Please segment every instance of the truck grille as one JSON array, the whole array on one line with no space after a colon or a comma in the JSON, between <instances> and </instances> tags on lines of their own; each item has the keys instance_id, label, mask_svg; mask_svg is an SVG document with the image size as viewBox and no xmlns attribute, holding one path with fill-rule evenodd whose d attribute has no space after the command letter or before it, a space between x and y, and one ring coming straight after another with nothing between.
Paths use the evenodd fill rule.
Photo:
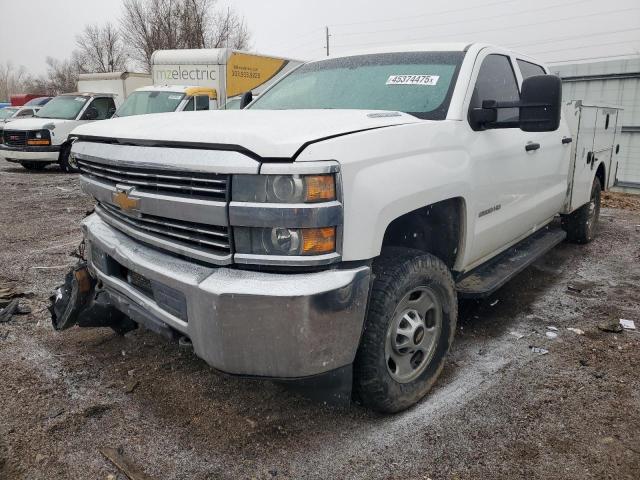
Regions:
<instances>
[{"instance_id":1,"label":"truck grille","mask_svg":"<svg viewBox=\"0 0 640 480\"><path fill-rule=\"evenodd\" d=\"M3 137L5 144L9 146L26 146L27 132L25 131L20 131L4 130Z\"/></svg>"},{"instance_id":2,"label":"truck grille","mask_svg":"<svg viewBox=\"0 0 640 480\"><path fill-rule=\"evenodd\" d=\"M132 233L138 232L166 240L174 244L189 247L213 255L227 255L231 252L228 227L196 223L160 217L142 213L135 215L129 214L113 206L101 202L95 210L106 222L117 228L118 223L123 225L132 231L124 233ZM116 225L112 225L115 220Z\"/></svg>"},{"instance_id":3,"label":"truck grille","mask_svg":"<svg viewBox=\"0 0 640 480\"><path fill-rule=\"evenodd\" d=\"M82 173L101 181L113 184L135 186L137 190L160 193L181 194L225 201L227 197L228 176L205 173L193 172L171 171L159 169L151 169L116 165L107 165L78 158L77 163Z\"/></svg>"}]
</instances>

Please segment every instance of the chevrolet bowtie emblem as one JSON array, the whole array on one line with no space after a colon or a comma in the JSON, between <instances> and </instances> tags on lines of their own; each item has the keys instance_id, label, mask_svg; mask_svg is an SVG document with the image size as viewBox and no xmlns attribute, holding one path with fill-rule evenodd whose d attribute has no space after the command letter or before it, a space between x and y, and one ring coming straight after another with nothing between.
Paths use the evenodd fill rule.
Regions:
<instances>
[{"instance_id":1,"label":"chevrolet bowtie emblem","mask_svg":"<svg viewBox=\"0 0 640 480\"><path fill-rule=\"evenodd\" d=\"M125 190L120 190L120 189L112 194L112 199L115 204L119 206L122 210L129 211L137 209L140 201L139 199L131 197L129 194L131 189Z\"/></svg>"}]
</instances>

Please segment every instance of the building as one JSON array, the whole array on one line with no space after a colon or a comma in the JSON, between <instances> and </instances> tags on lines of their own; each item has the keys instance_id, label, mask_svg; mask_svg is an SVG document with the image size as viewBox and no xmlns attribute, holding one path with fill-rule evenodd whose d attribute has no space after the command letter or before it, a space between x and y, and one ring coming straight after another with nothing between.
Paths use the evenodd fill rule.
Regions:
<instances>
[{"instance_id":1,"label":"building","mask_svg":"<svg viewBox=\"0 0 640 480\"><path fill-rule=\"evenodd\" d=\"M640 191L640 57L617 60L610 60L586 63L560 64L550 66L551 72L560 76L563 81L563 99L567 101L581 99L587 102L601 102L618 106L624 108L622 119L622 135L619 142L621 158L617 174L619 186Z\"/></svg>"}]
</instances>

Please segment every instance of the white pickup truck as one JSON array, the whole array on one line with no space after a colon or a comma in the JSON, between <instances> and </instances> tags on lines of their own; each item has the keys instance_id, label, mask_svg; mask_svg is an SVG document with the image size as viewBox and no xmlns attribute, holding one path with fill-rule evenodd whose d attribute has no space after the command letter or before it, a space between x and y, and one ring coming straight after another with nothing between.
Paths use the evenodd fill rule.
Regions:
<instances>
[{"instance_id":1,"label":"white pickup truck","mask_svg":"<svg viewBox=\"0 0 640 480\"><path fill-rule=\"evenodd\" d=\"M86 261L73 270L52 300L54 328L109 326L122 333L140 324L156 332L191 340L195 353L215 368L231 374L300 381L312 391L340 401L353 395L364 405L383 412L401 411L421 399L437 380L454 337L459 298L487 296L564 238L580 243L592 240L596 232L601 192L613 183L618 110L561 102L561 81L534 59L486 44L447 44L388 49L306 63L267 90L244 110L164 114L120 119L79 127L73 150L80 168L82 188L97 201L95 212L83 221Z\"/></svg>"}]
</instances>

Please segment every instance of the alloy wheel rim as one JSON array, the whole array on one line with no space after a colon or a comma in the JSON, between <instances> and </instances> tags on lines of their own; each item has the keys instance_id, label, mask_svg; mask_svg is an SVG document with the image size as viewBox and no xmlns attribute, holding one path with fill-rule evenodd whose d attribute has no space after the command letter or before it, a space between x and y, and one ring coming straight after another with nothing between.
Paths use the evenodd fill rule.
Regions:
<instances>
[{"instance_id":1,"label":"alloy wheel rim","mask_svg":"<svg viewBox=\"0 0 640 480\"><path fill-rule=\"evenodd\" d=\"M421 375L429 364L435 352L442 329L442 305L436 294L429 286L419 286L407 293L400 301L395 310L387 332L385 347L385 359L388 371L392 378L400 383L409 383Z\"/></svg>"}]
</instances>

